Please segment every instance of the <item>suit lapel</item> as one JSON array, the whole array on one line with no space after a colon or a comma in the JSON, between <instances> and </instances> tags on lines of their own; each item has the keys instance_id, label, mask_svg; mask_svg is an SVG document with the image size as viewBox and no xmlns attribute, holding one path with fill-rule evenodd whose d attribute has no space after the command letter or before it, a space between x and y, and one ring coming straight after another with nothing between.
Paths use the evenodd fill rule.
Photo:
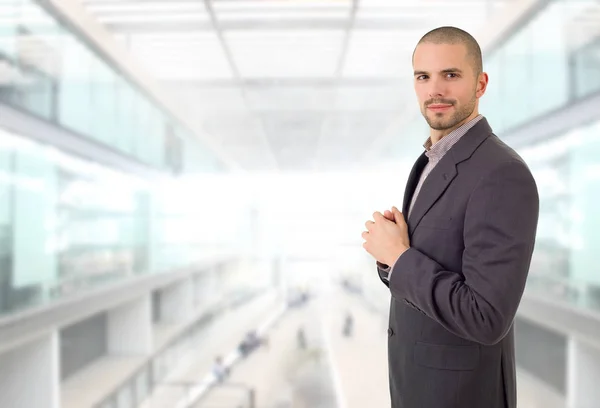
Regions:
<instances>
[{"instance_id":1,"label":"suit lapel","mask_svg":"<svg viewBox=\"0 0 600 408\"><path fill-rule=\"evenodd\" d=\"M409 231L410 237L424 216L445 191L458 174L457 167L458 164L470 158L475 151L492 132L492 131L486 119L482 118L479 122L474 125L444 156L429 175L423 184L419 193L412 211L407 222ZM416 163L411 173L407 187L411 187L409 191L405 191L405 195L403 208L404 214L408 213L411 198L418 182L423 168L427 162L427 158L424 153ZM418 173L415 172L422 157L425 158L423 166Z\"/></svg>"},{"instance_id":2,"label":"suit lapel","mask_svg":"<svg viewBox=\"0 0 600 408\"><path fill-rule=\"evenodd\" d=\"M409 236L414 231L423 217L435 203L444 192L457 175L456 165L453 161L451 156L447 155L442 158L424 182L418 195L414 206L409 218L408 224L409 228Z\"/></svg>"}]
</instances>

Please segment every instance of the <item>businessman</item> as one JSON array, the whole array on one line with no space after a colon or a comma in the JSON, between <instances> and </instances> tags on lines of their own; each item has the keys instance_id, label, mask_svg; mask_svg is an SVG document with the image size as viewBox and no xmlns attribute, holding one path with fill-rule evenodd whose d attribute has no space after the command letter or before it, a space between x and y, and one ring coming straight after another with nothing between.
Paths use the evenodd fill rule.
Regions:
<instances>
[{"instance_id":1,"label":"businessman","mask_svg":"<svg viewBox=\"0 0 600 408\"><path fill-rule=\"evenodd\" d=\"M539 211L537 185L522 158L496 136L487 121L478 111L478 105L488 86L488 75L483 72L481 50L475 39L465 31L452 27L442 27L425 34L417 45L413 54L414 86L422 114L430 127L430 135L409 176L401 211L395 207L382 213L376 212L366 224L363 247L377 260L378 275L391 292L388 341L390 391L393 408L516 408L516 389L513 321L522 296L533 251Z\"/></svg>"}]
</instances>

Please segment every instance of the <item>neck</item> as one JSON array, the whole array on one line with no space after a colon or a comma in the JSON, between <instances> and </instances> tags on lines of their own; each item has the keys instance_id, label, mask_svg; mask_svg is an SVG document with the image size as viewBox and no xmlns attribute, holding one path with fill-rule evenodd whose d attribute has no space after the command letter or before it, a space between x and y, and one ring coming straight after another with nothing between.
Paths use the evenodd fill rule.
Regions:
<instances>
[{"instance_id":1,"label":"neck","mask_svg":"<svg viewBox=\"0 0 600 408\"><path fill-rule=\"evenodd\" d=\"M480 114L478 112L476 108L471 115L451 128L440 130L430 128L430 137L432 144L436 143L456 129L472 120Z\"/></svg>"}]
</instances>

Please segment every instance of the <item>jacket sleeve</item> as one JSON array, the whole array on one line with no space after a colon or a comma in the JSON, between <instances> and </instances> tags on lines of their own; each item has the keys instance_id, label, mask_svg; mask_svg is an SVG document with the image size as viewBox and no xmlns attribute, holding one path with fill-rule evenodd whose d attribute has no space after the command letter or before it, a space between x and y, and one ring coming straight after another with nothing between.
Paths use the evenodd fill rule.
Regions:
<instances>
[{"instance_id":1,"label":"jacket sleeve","mask_svg":"<svg viewBox=\"0 0 600 408\"><path fill-rule=\"evenodd\" d=\"M389 287L389 276L390 268L388 265L381 263L377 261L376 264L378 273L380 278L384 284L388 287Z\"/></svg>"},{"instance_id":2,"label":"jacket sleeve","mask_svg":"<svg viewBox=\"0 0 600 408\"><path fill-rule=\"evenodd\" d=\"M450 271L415 248L410 248L395 263L389 289L395 299L412 304L451 332L461 337L487 345L495 344L504 338L512 324L523 293L533 252L539 212L539 199L536 184L527 166L521 161L514 160L503 164L481 179L472 193L467 205L464 223L464 249L462 259L462 271Z\"/></svg>"}]
</instances>

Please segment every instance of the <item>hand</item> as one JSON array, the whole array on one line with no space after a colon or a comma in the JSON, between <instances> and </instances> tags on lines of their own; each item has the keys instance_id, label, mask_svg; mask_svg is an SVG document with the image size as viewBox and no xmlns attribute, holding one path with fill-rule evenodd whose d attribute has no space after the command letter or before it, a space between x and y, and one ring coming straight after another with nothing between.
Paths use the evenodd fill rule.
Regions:
<instances>
[{"instance_id":1,"label":"hand","mask_svg":"<svg viewBox=\"0 0 600 408\"><path fill-rule=\"evenodd\" d=\"M383 214L385 218L391 221L395 222L395 218L393 213L389 210L385 210Z\"/></svg>"},{"instance_id":2,"label":"hand","mask_svg":"<svg viewBox=\"0 0 600 408\"><path fill-rule=\"evenodd\" d=\"M373 213L374 221L367 221L365 225L368 230L361 234L364 240L363 247L370 254L379 262L389 265L393 265L400 255L410 247L410 243L408 235L408 229L402 213L394 206L391 211L385 211L385 215L378 212Z\"/></svg>"}]
</instances>

